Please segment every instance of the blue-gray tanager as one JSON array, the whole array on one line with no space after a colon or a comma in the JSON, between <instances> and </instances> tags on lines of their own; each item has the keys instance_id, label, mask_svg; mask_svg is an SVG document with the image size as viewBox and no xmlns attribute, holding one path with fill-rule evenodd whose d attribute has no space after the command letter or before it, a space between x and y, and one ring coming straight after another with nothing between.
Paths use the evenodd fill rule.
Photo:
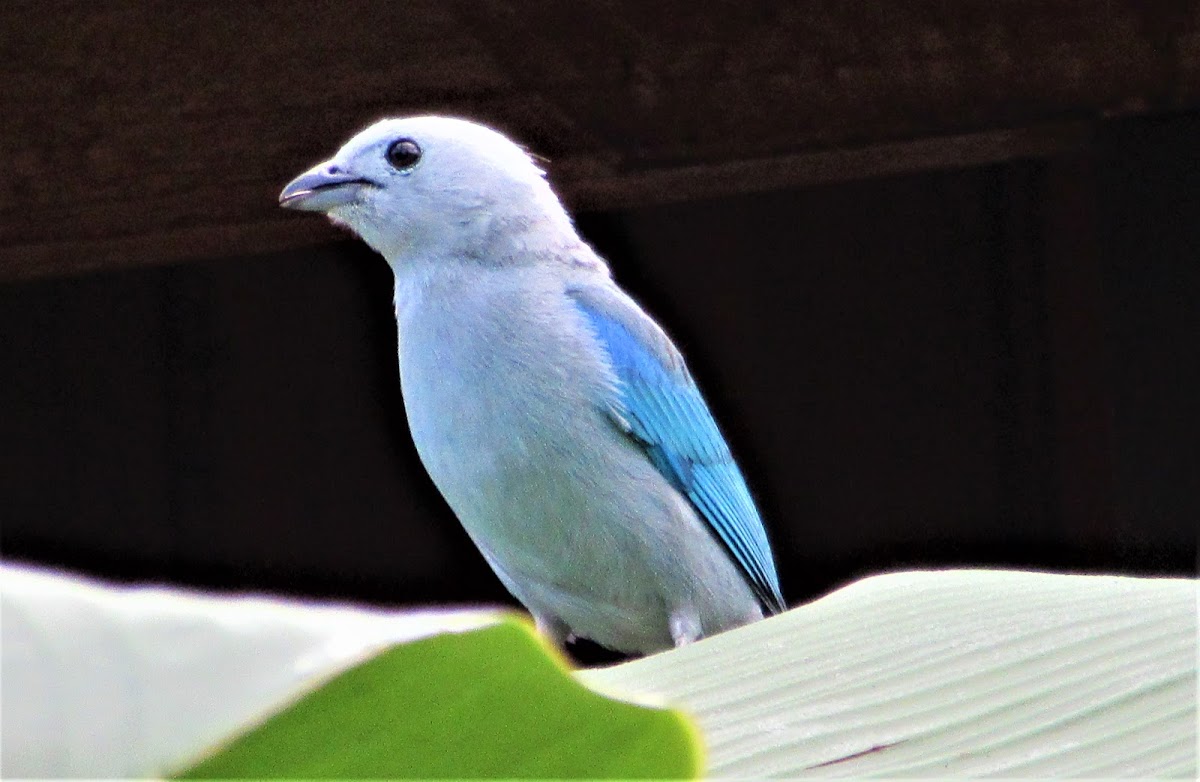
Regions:
<instances>
[{"instance_id":1,"label":"blue-gray tanager","mask_svg":"<svg viewBox=\"0 0 1200 782\"><path fill-rule=\"evenodd\" d=\"M778 612L783 608L772 552L747 486L679 352L661 328L612 280L608 266L581 238L541 171L523 149L494 130L464 120L427 116L380 121L356 135L333 156L290 182L279 196L284 207L325 213L383 255L394 273L400 378L410 430L421 460L446 500L504 585L531 612L539 629L559 643L578 635L619 651L648 652L683 644Z\"/></svg>"}]
</instances>

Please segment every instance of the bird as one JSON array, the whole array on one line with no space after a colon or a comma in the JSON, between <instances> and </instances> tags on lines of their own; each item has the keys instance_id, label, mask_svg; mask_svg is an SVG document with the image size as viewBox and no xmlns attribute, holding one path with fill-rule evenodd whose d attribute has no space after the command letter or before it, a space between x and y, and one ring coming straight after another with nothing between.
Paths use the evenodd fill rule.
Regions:
<instances>
[{"instance_id":1,"label":"bird","mask_svg":"<svg viewBox=\"0 0 1200 782\"><path fill-rule=\"evenodd\" d=\"M290 181L278 197L284 208L321 213L381 254L393 271L400 385L410 434L425 470L500 581L532 616L537 630L559 645L582 638L624 654L646 654L678 647L785 610L768 534L743 476L680 352L667 334L614 280L608 263L581 237L534 155L499 131L470 120L441 115L381 119L350 138L333 156Z\"/></svg>"}]
</instances>

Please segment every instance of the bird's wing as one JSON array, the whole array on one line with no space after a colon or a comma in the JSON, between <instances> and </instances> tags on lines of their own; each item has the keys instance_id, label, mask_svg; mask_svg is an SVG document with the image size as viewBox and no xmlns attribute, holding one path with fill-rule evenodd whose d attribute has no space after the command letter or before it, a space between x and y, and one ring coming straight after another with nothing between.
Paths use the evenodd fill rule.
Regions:
<instances>
[{"instance_id":1,"label":"bird's wing","mask_svg":"<svg viewBox=\"0 0 1200 782\"><path fill-rule=\"evenodd\" d=\"M784 608L770 546L762 523L744 479L701 394L680 355L664 332L624 293L607 283L575 286L567 291L604 347L619 380L619 387L607 410L616 423L641 445L651 462L674 487L686 496L744 573L753 590L767 611L776 614Z\"/></svg>"}]
</instances>

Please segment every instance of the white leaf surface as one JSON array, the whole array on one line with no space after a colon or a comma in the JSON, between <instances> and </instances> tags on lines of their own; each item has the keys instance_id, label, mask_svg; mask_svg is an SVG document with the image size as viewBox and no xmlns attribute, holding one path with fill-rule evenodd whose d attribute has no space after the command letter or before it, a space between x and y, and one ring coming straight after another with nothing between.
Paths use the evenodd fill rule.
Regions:
<instances>
[{"instance_id":1,"label":"white leaf surface","mask_svg":"<svg viewBox=\"0 0 1200 782\"><path fill-rule=\"evenodd\" d=\"M109 586L70 575L3 564L0 570L0 774L5 777L127 777L160 775L281 706L325 679L391 645L435 634L475 629L496 621L495 610L432 611L401 614L266 598L205 595L178 589Z\"/></svg>"},{"instance_id":2,"label":"white leaf surface","mask_svg":"<svg viewBox=\"0 0 1200 782\"><path fill-rule=\"evenodd\" d=\"M579 673L583 682L615 696L668 701L695 715L707 740L711 775L762 777L1196 777L1197 757L1197 581L1058 575L1004 571L903 572L869 578L787 613L686 647L610 668Z\"/></svg>"}]
</instances>

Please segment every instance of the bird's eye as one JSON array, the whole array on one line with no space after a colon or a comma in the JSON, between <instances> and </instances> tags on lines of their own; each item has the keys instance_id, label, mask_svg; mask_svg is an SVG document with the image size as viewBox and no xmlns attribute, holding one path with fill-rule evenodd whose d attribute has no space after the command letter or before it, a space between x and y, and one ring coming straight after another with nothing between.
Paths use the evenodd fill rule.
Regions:
<instances>
[{"instance_id":1,"label":"bird's eye","mask_svg":"<svg viewBox=\"0 0 1200 782\"><path fill-rule=\"evenodd\" d=\"M421 147L411 139L404 138L393 142L386 151L386 158L391 166L402 172L406 172L412 169L421 158Z\"/></svg>"}]
</instances>

